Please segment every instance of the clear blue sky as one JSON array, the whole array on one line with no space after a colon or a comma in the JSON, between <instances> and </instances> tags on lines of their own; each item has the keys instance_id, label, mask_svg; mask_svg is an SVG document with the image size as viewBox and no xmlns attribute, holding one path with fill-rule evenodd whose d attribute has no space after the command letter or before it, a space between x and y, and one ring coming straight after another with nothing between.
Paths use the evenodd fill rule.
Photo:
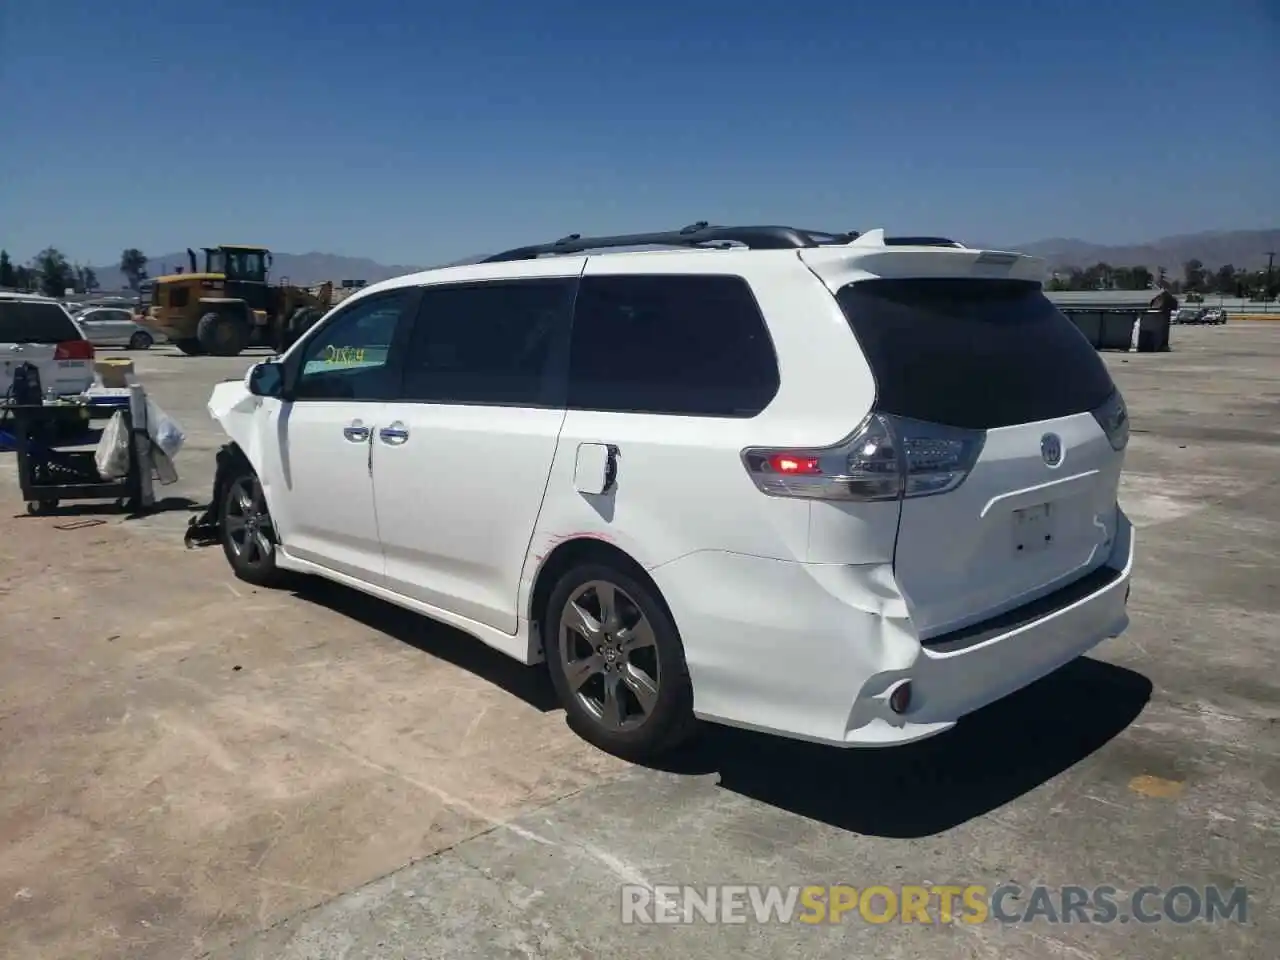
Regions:
<instances>
[{"instance_id":1,"label":"clear blue sky","mask_svg":"<svg viewBox=\"0 0 1280 960\"><path fill-rule=\"evenodd\" d=\"M289 253L319 251L371 257L385 263L429 264L570 233L675 228L696 219L949 234L973 242L1023 242L1057 235L1121 243L1196 230L1271 227L1280 222L1280 0L1020 0L803 0L789 5L768 0L436 2L429 0L1 0L0 5L0 243L22 261L50 243L81 262L113 263L126 245L156 254L216 242L260 242Z\"/></svg>"}]
</instances>

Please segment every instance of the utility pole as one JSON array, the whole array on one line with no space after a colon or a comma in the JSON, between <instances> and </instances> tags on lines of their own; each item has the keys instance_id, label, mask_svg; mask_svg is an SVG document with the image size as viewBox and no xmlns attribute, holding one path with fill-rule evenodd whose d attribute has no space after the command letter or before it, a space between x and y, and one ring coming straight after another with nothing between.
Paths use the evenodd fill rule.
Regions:
<instances>
[{"instance_id":1,"label":"utility pole","mask_svg":"<svg viewBox=\"0 0 1280 960\"><path fill-rule=\"evenodd\" d=\"M1267 252L1268 260L1266 290L1263 295L1269 297L1272 283L1272 276L1274 260L1276 253L1273 251Z\"/></svg>"}]
</instances>

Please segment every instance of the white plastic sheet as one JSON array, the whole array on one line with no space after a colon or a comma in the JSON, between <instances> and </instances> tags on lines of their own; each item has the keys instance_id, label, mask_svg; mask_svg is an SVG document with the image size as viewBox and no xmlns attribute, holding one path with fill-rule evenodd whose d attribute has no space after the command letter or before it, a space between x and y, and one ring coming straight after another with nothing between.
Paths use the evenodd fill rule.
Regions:
<instances>
[{"instance_id":1,"label":"white plastic sheet","mask_svg":"<svg viewBox=\"0 0 1280 960\"><path fill-rule=\"evenodd\" d=\"M179 424L147 397L147 432L154 444L159 448L171 462L185 443L185 434Z\"/></svg>"},{"instance_id":2,"label":"white plastic sheet","mask_svg":"<svg viewBox=\"0 0 1280 960\"><path fill-rule=\"evenodd\" d=\"M95 462L99 475L105 480L118 480L128 476L130 464L130 447L131 439L123 412L117 411L110 419L99 440L95 450Z\"/></svg>"}]
</instances>

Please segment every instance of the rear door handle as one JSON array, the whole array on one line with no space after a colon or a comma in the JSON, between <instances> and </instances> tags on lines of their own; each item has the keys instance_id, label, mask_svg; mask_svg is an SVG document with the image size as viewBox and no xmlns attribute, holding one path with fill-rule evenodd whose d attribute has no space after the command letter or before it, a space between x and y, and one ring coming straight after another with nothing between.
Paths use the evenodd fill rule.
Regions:
<instances>
[{"instance_id":1,"label":"rear door handle","mask_svg":"<svg viewBox=\"0 0 1280 960\"><path fill-rule=\"evenodd\" d=\"M360 420L356 420L342 429L346 440L355 443L363 443L368 441L370 437L370 428L366 426Z\"/></svg>"},{"instance_id":2,"label":"rear door handle","mask_svg":"<svg viewBox=\"0 0 1280 960\"><path fill-rule=\"evenodd\" d=\"M397 421L379 430L379 438L384 444L391 445L400 445L405 443L409 437L409 431L403 422Z\"/></svg>"}]
</instances>

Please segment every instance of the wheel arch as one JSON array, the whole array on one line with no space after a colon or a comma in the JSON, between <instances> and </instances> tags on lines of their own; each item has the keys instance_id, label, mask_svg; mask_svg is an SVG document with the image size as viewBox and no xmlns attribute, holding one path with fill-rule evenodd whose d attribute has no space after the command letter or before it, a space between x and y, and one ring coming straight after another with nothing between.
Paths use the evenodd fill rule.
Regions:
<instances>
[{"instance_id":1,"label":"wheel arch","mask_svg":"<svg viewBox=\"0 0 1280 960\"><path fill-rule=\"evenodd\" d=\"M237 469L246 468L252 471L262 485L263 495L266 500L268 512L275 516L272 506L272 499L274 492L262 479L262 474L258 467L240 445L236 441L232 440L224 444L217 453L210 509L215 517L219 514L228 484ZM279 531L273 524L271 532L274 539L277 543L281 542Z\"/></svg>"},{"instance_id":2,"label":"wheel arch","mask_svg":"<svg viewBox=\"0 0 1280 960\"><path fill-rule=\"evenodd\" d=\"M629 553L614 543L597 536L583 535L561 541L541 559L532 578L527 610L531 651L530 664L545 660L545 647L542 635L542 624L550 597L559 579L574 566L585 563L600 563L613 566L634 577L651 590L654 596L679 630L679 626L662 591L644 566Z\"/></svg>"}]
</instances>

